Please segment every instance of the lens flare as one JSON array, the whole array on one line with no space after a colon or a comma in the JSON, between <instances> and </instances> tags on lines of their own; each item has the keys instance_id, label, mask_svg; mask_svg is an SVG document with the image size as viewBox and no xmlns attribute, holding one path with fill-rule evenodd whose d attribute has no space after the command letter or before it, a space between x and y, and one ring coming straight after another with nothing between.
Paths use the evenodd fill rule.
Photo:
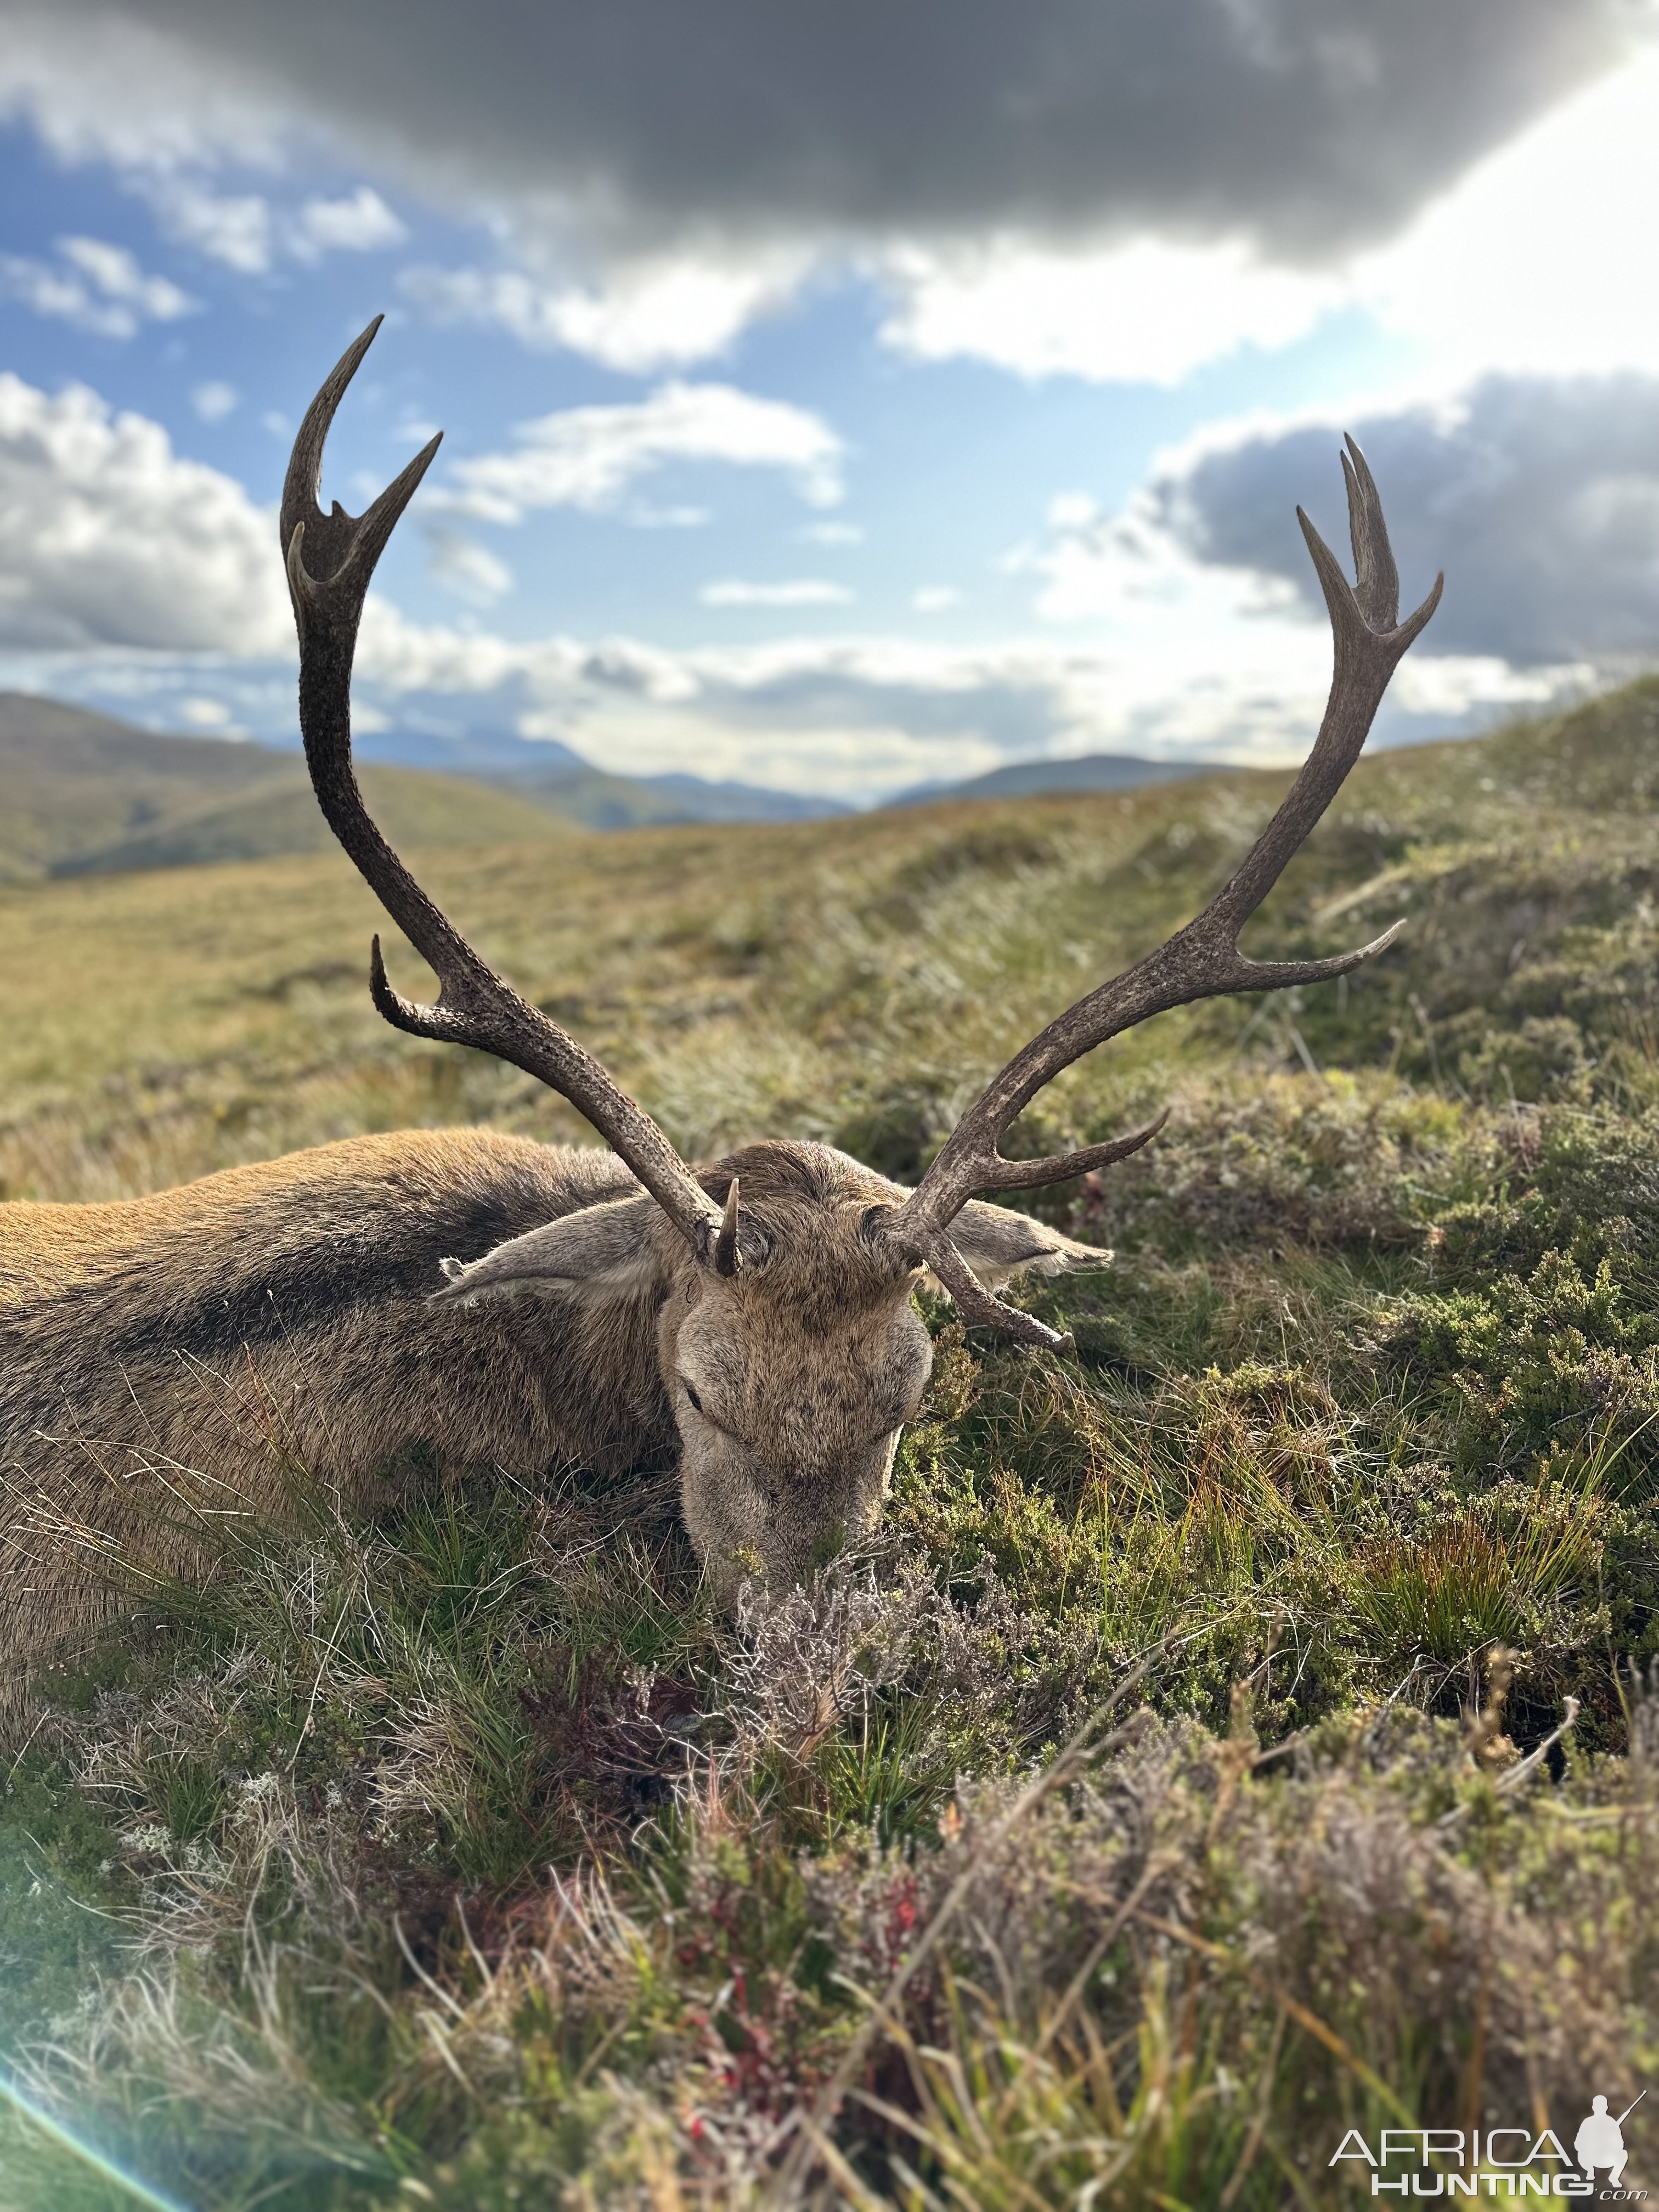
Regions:
<instances>
[{"instance_id":1,"label":"lens flare","mask_svg":"<svg viewBox=\"0 0 1659 2212\"><path fill-rule=\"evenodd\" d=\"M63 2122L38 2106L16 2084L0 2075L0 2100L12 2106L27 2122L76 2159L126 2192L135 2203L149 2208L150 2212L190 2212L191 2209L122 2169L97 2148L80 2137Z\"/></svg>"}]
</instances>

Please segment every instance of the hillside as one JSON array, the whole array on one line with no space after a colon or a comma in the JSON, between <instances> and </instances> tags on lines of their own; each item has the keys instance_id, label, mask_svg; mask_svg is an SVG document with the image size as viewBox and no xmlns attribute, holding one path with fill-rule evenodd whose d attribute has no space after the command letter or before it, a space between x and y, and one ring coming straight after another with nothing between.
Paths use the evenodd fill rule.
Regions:
<instances>
[{"instance_id":1,"label":"hillside","mask_svg":"<svg viewBox=\"0 0 1659 2212\"><path fill-rule=\"evenodd\" d=\"M1132 756L1098 754L1012 763L957 783L934 781L915 787L886 803L897 807L961 800L1011 799L1077 793L1116 792L1215 773L1203 763L1179 761L1158 761Z\"/></svg>"},{"instance_id":2,"label":"hillside","mask_svg":"<svg viewBox=\"0 0 1659 2212\"><path fill-rule=\"evenodd\" d=\"M931 1297L934 1382L898 1454L886 1539L805 1593L725 1619L711 1603L665 1478L473 1483L361 1522L337 1512L325 1468L291 1468L293 1519L215 1523L207 1589L140 1589L119 1638L66 1660L0 1771L0 2039L21 2090L170 2199L198 2208L632 2206L1342 2209L1370 2169L1332 2164L1348 2129L1575 2130L1596 2094L1630 2107L1659 2054L1650 1935L1659 1917L1659 678L1550 720L1365 761L1246 937L1254 952L1334 951L1406 916L1397 945L1341 984L1172 1012L1077 1066L1026 1115L1011 1151L1095 1139L1171 1103L1156 1144L1042 1210L1118 1255L1113 1268L1022 1294L1077 1344L1055 1356L965 1330ZM901 1177L917 1171L986 1074L1056 1010L1188 917L1229 875L1287 779L1238 772L1093 795L959 803L808 824L655 830L420 854L422 878L510 979L601 1054L692 1155L765 1133L829 1138ZM366 941L383 921L341 855L325 854L0 890L10 1018L0 1027L0 1188L10 1197L112 1197L358 1129L474 1121L572 1139L579 1120L515 1070L391 1032L367 1003ZM108 2204L72 2151L0 2113L0 2205ZM1632 2183L1655 2181L1650 2098L1628 2120ZM393 938L393 981L420 991L421 964Z\"/></svg>"},{"instance_id":3,"label":"hillside","mask_svg":"<svg viewBox=\"0 0 1659 2212\"><path fill-rule=\"evenodd\" d=\"M32 695L0 693L0 883L323 852L331 846L297 752L213 738L160 736L116 720ZM557 835L560 824L603 830L707 821L806 821L846 811L832 803L677 774L637 779L605 774L561 745L503 738L492 742L371 738L362 749L362 781L394 841L430 844L491 844Z\"/></svg>"},{"instance_id":4,"label":"hillside","mask_svg":"<svg viewBox=\"0 0 1659 2212\"><path fill-rule=\"evenodd\" d=\"M683 773L634 777L611 775L581 762L529 770L516 765L483 772L489 779L581 826L599 830L698 823L758 823L811 821L844 814L849 811L830 800L773 791L735 782L713 782Z\"/></svg>"},{"instance_id":5,"label":"hillside","mask_svg":"<svg viewBox=\"0 0 1659 2212\"><path fill-rule=\"evenodd\" d=\"M157 735L52 701L0 693L0 883L326 851L333 847L299 756L249 744ZM372 763L362 773L365 792L393 839L425 845L484 844L559 836L561 827L544 811L484 785Z\"/></svg>"},{"instance_id":6,"label":"hillside","mask_svg":"<svg viewBox=\"0 0 1659 2212\"><path fill-rule=\"evenodd\" d=\"M435 854L422 872L479 944L644 1091L690 1147L708 1151L762 1127L836 1136L902 1170L943 1131L945 1103L976 1069L989 1070L1038 1019L1177 923L1222 879L1286 783L1283 774L1240 772L1124 793L895 811L811 824L566 835L550 872L538 817L526 847ZM1545 1035L1527 1024L1568 1022L1587 1055L1608 1042L1596 1022L1636 1022L1646 988L1647 877L1659 791L1659 685L1642 684L1561 719L1366 759L1252 930L1256 945L1328 949L1407 915L1403 944L1374 968L1296 1006L1230 1001L1167 1016L1072 1073L1054 1093L1089 1115L1170 1058L1203 1060L1235 1033L1298 1066L1287 1020L1318 1060L1455 1077L1464 1028ZM429 1118L433 1083L454 1114L515 1115L574 1129L574 1118L521 1078L484 1061L424 1053L384 1029L359 986L365 946L383 917L332 848L232 869L48 886L6 897L8 934L28 961L0 1047L0 1093L14 1133L52 1101L121 1142L130 1100L149 1143L175 1145L179 1174L312 1139L298 1079L319 1059L332 1099L322 1130ZM212 921L233 889L247 922L223 944ZM218 1106L201 1122L191 1100L243 1096L228 1133Z\"/></svg>"}]
</instances>

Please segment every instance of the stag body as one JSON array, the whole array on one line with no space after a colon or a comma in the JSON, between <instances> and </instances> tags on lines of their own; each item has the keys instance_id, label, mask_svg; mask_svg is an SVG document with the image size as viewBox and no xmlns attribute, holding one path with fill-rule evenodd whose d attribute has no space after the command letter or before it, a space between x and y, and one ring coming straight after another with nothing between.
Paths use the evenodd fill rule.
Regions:
<instances>
[{"instance_id":1,"label":"stag body","mask_svg":"<svg viewBox=\"0 0 1659 2212\"><path fill-rule=\"evenodd\" d=\"M833 1542L878 1517L898 1434L926 1386L929 1348L910 1291L927 1271L968 1320L1054 1349L1066 1340L994 1293L1021 1267L1058 1269L1101 1257L973 1194L1049 1185L1109 1165L1150 1139L1159 1123L1072 1153L1010 1161L1000 1144L1034 1096L1084 1054L1158 1012L1218 994L1311 984L1346 974L1393 937L1331 958L1260 963L1240 951L1238 937L1358 758L1394 668L1434 611L1441 586L1405 622L1376 484L1352 440L1343 457L1358 582L1300 516L1334 627L1333 688L1315 747L1279 811L1210 906L1165 944L1058 1015L996 1074L910 1193L820 1146L763 1144L699 1175L584 1047L500 978L423 891L369 818L352 769L349 689L359 622L374 566L438 448L435 439L360 519L316 501L326 431L378 325L370 325L328 378L301 425L283 490L280 525L301 650L300 718L313 788L342 846L442 986L433 1006L399 997L373 943L369 988L385 1018L406 1033L497 1053L562 1093L594 1125L617 1157L554 1151L483 1133L356 1140L128 1206L0 1208L0 1455L27 1526L0 1555L0 1662L112 1603L52 1522L107 1548L137 1540L155 1498L178 1485L208 1510L273 1497L283 1449L361 1501L404 1471L495 1465L532 1478L563 1461L617 1468L679 1449L685 1520L712 1579L727 1589L745 1571L793 1579Z\"/></svg>"},{"instance_id":2,"label":"stag body","mask_svg":"<svg viewBox=\"0 0 1659 2212\"><path fill-rule=\"evenodd\" d=\"M356 1138L127 1204L0 1206L0 1476L10 1494L12 1534L0 1548L0 1680L50 1639L105 1619L140 1572L187 1573L201 1562L200 1521L277 1507L297 1467L357 1510L388 1502L407 1487L498 1469L532 1483L573 1464L611 1474L679 1460L685 1521L717 1586L730 1590L746 1571L793 1580L836 1536L867 1532L878 1519L899 1433L926 1388L932 1346L909 1297L917 1273L866 1228L906 1194L840 1152L811 1144L757 1145L704 1172L702 1186L719 1206L742 1176L744 1240L774 1261L723 1277L704 1268L617 1158L480 1130ZM1103 1258L1022 1216L976 1206L963 1233L981 1279ZM459 1255L464 1260L450 1295L432 1295ZM106 1553L128 1563L118 1581L99 1572Z\"/></svg>"}]
</instances>

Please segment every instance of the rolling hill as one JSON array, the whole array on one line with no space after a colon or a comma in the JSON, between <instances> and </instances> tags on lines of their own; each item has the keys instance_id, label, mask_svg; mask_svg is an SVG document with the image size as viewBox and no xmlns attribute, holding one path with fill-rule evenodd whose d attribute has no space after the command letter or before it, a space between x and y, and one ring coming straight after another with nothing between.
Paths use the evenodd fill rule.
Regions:
<instances>
[{"instance_id":1,"label":"rolling hill","mask_svg":"<svg viewBox=\"0 0 1659 2212\"><path fill-rule=\"evenodd\" d=\"M221 740L160 736L54 701L0 694L0 883L331 850L332 843L299 755ZM568 827L545 810L503 789L373 763L363 769L363 787L389 837L410 845L495 844L562 836Z\"/></svg>"},{"instance_id":2,"label":"rolling hill","mask_svg":"<svg viewBox=\"0 0 1659 2212\"><path fill-rule=\"evenodd\" d=\"M384 806L393 836L451 846L421 871L434 893L517 986L570 1025L697 1151L769 1129L822 1133L903 1176L938 1139L964 1081L996 1066L1029 1016L1051 1012L1192 914L1231 870L1288 781L1284 772L1235 771L1109 794L939 804L818 823L639 830L605 838L573 832L502 793L404 770L407 818ZM286 797L254 780L179 825L95 822L56 872L94 877L6 890L6 929L20 968L0 1044L0 1176L14 1190L52 1185L24 1129L74 1103L72 1159L97 1164L93 1188L191 1172L359 1127L454 1115L581 1133L575 1117L525 1079L479 1057L416 1053L380 1023L362 988L362 948L383 918L319 823L303 851L277 849ZM1659 679L1608 696L1569 715L1365 759L1251 932L1254 948L1330 951L1408 916L1407 934L1384 960L1300 1003L1231 1001L1170 1014L1073 1072L1044 1109L1089 1122L1149 1065L1206 1055L1237 1032L1254 1053L1458 1080L1462 1058L1502 1031L1506 1082L1534 1097L1638 1032L1659 954L1648 902L1659 786ZM140 840L224 854L238 808L272 815L265 854L234 869L114 875L106 860ZM228 895L247 918L224 947L216 935ZM524 838L530 827L562 841L556 871ZM520 849L483 839L496 807ZM151 740L162 770L182 740Z\"/></svg>"},{"instance_id":3,"label":"rolling hill","mask_svg":"<svg viewBox=\"0 0 1659 2212\"><path fill-rule=\"evenodd\" d=\"M290 1467L292 1518L202 1512L205 1589L159 1586L137 1557L131 1618L96 1649L70 1649L0 1756L0 2051L27 2053L33 2092L120 2166L201 2209L757 2204L752 2148L821 2124L849 2186L775 2204L1171 2207L1348 2212L1343 2128L1468 2129L1471 2110L1571 2131L1595 2092L1632 2112L1659 2036L1651 1942L1659 1849L1659 678L1560 716L1364 761L1244 938L1260 957L1337 951L1407 922L1381 957L1336 982L1172 1010L1070 1069L1011 1132L1010 1155L1099 1140L1173 1106L1155 1143L1035 1205L1117 1263L1012 1292L1074 1339L1072 1352L1011 1346L921 1297L936 1346L930 1395L897 1448L882 1554L731 1621L718 1613L662 1475L425 1481L417 1452L377 1515L345 1510L330 1461ZM488 958L596 1052L696 1158L760 1135L822 1138L911 1178L987 1076L1044 1020L1191 916L1234 870L1289 778L1237 772L1105 793L981 800L742 830L705 825L422 855L421 875ZM368 933L386 923L340 852L1 887L0 1195L115 1199L354 1132L468 1124L591 1142L576 1115L518 1069L388 1029L364 989ZM0 2203L91 2207L69 2152L0 2099ZM283 1448L254 1349L226 1376L226 1406ZM869 2083L824 2119L823 2086L860 2048ZM420 992L422 963L392 937L393 981ZM912 2150L940 2188L891 2179Z\"/></svg>"},{"instance_id":4,"label":"rolling hill","mask_svg":"<svg viewBox=\"0 0 1659 2212\"><path fill-rule=\"evenodd\" d=\"M828 799L768 790L736 782L713 782L684 773L633 778L611 775L578 760L573 763L522 770L477 771L481 777L584 827L601 830L709 823L779 823L830 818L850 811Z\"/></svg>"},{"instance_id":5,"label":"rolling hill","mask_svg":"<svg viewBox=\"0 0 1659 2212\"><path fill-rule=\"evenodd\" d=\"M602 830L699 823L780 823L828 818L852 811L826 798L779 791L733 781L712 781L688 774L627 776L602 770L557 739L526 740L510 731L473 730L452 737L403 728L361 735L355 746L359 758L430 770L505 787L583 826Z\"/></svg>"},{"instance_id":6,"label":"rolling hill","mask_svg":"<svg viewBox=\"0 0 1659 2212\"><path fill-rule=\"evenodd\" d=\"M1209 763L1152 759L1111 753L1013 763L958 782L930 782L912 787L885 804L896 808L964 799L1021 798L1061 794L1125 791L1159 783L1225 772L1224 768Z\"/></svg>"},{"instance_id":7,"label":"rolling hill","mask_svg":"<svg viewBox=\"0 0 1659 2212\"><path fill-rule=\"evenodd\" d=\"M30 695L0 692L0 882L217 862L324 850L330 843L298 752L218 738L155 734L71 705ZM571 826L602 830L703 822L793 822L842 813L834 803L676 774L639 779L605 774L562 745L507 737L465 740L369 737L357 747L363 787L392 842L415 845L495 844L556 836Z\"/></svg>"}]
</instances>

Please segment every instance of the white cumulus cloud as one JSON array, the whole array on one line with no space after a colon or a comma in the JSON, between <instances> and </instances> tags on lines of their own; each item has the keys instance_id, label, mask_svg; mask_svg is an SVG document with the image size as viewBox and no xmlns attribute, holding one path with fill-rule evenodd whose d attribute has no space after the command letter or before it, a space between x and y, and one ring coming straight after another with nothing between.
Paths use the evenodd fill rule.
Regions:
<instances>
[{"instance_id":1,"label":"white cumulus cloud","mask_svg":"<svg viewBox=\"0 0 1659 2212\"><path fill-rule=\"evenodd\" d=\"M0 646L32 650L118 647L270 656L292 649L291 624L270 520L232 477L175 453L162 427L135 413L115 414L94 392L76 385L49 396L11 374L0 374Z\"/></svg>"},{"instance_id":2,"label":"white cumulus cloud","mask_svg":"<svg viewBox=\"0 0 1659 2212\"><path fill-rule=\"evenodd\" d=\"M168 236L241 275L265 275L284 255L303 264L313 264L330 252L381 251L400 243L407 234L404 223L374 188L367 185L340 198L312 198L295 207L284 207L264 192L222 191L208 173L169 168L136 171L127 181L150 206Z\"/></svg>"},{"instance_id":3,"label":"white cumulus cloud","mask_svg":"<svg viewBox=\"0 0 1659 2212\"><path fill-rule=\"evenodd\" d=\"M1291 633L1253 645L1249 626L1217 627L1201 600L1171 599L1153 622L1142 604L1085 632L968 646L875 635L793 635L756 645L671 651L634 638L508 638L480 627L418 623L371 593L357 658L354 713L362 731L417 724L517 728L521 735L559 737L609 770L641 775L678 770L865 801L925 781L957 780L1008 761L1108 751L1285 763L1304 757L1317 728L1329 672L1329 641L1310 623L1253 625ZM0 655L0 680L68 692L121 714L141 709L151 726L178 726L191 696L224 699L240 726L289 743L294 738L292 676L279 663L106 653L73 662ZM1428 736L1554 696L1547 671L1516 672L1498 659L1412 654L1398 673L1378 722L1380 742Z\"/></svg>"},{"instance_id":4,"label":"white cumulus cloud","mask_svg":"<svg viewBox=\"0 0 1659 2212\"><path fill-rule=\"evenodd\" d=\"M460 532L433 526L428 532L429 569L433 575L463 598L480 604L499 598L512 588L514 580L512 569L489 550Z\"/></svg>"},{"instance_id":5,"label":"white cumulus cloud","mask_svg":"<svg viewBox=\"0 0 1659 2212\"><path fill-rule=\"evenodd\" d=\"M204 421L210 423L222 421L234 410L239 403L240 395L234 386L223 380L210 380L194 387L190 394L194 412Z\"/></svg>"},{"instance_id":6,"label":"white cumulus cloud","mask_svg":"<svg viewBox=\"0 0 1659 2212\"><path fill-rule=\"evenodd\" d=\"M867 264L890 298L883 338L916 359L977 358L1030 378L1062 373L1099 380L1174 384L1204 364L1250 346L1273 349L1298 340L1337 311L1359 311L1409 349L1395 380L1413 390L1447 390L1487 369L1560 374L1659 368L1659 316L1653 281L1652 210L1659 200L1659 53L1650 51L1564 102L1484 157L1417 213L1394 240L1316 266L1276 261L1244 237L1195 242L1151 235L1066 247L1012 234L893 247Z\"/></svg>"},{"instance_id":7,"label":"white cumulus cloud","mask_svg":"<svg viewBox=\"0 0 1659 2212\"><path fill-rule=\"evenodd\" d=\"M1297 496L1324 510L1337 475L1334 434L1302 435L1291 453L1275 453L1271 508L1251 504L1252 538L1206 551L1195 544L1184 506L1172 513L1171 481L1191 498L1187 479L1170 479L1139 492L1120 514L1103 513L1084 495L1065 495L1052 503L1044 535L1010 555L1008 566L1038 580L1034 609L1042 621L1072 632L1099 675L1077 678L1074 693L1096 697L1095 714L1114 724L1123 750L1269 758L1305 747L1317 725L1331 669L1331 642L1323 609L1310 606L1312 568L1292 514ZM1468 716L1540 706L1595 680L1588 656L1569 647L1519 665L1495 641L1443 619L1443 609L1399 671L1378 726L1399 734L1403 716L1445 729ZM1414 531L1395 531L1407 606L1430 584ZM1414 506L1409 490L1378 469L1385 506L1400 520ZM1204 480L1205 512L1224 510L1220 491Z\"/></svg>"},{"instance_id":8,"label":"white cumulus cloud","mask_svg":"<svg viewBox=\"0 0 1659 2212\"><path fill-rule=\"evenodd\" d=\"M1630 374L1594 377L1486 376L1453 399L1352 416L1345 425L1363 442L1383 495L1406 594L1421 594L1437 568L1447 572L1446 600L1431 634L1435 650L1498 657L1519 667L1583 660L1613 672L1659 659L1659 376ZM1218 427L1159 470L1152 494L1170 556L1264 579L1262 588L1291 593L1317 617L1318 594L1289 514L1296 500L1305 501L1334 541L1342 526L1340 489L1330 466L1339 426L1324 421Z\"/></svg>"},{"instance_id":9,"label":"white cumulus cloud","mask_svg":"<svg viewBox=\"0 0 1659 2212\"><path fill-rule=\"evenodd\" d=\"M137 184L170 237L245 276L262 274L271 266L276 229L269 200L258 193L224 193L198 179L167 172L155 177L141 176Z\"/></svg>"},{"instance_id":10,"label":"white cumulus cloud","mask_svg":"<svg viewBox=\"0 0 1659 2212\"><path fill-rule=\"evenodd\" d=\"M892 305L880 333L886 343L916 359L936 360L969 356L1028 377L1066 374L1098 380L1174 384L1200 364L1249 344L1277 348L1304 336L1346 292L1341 279L1271 266L1242 241L1183 246L1146 237L1097 251L1060 251L1006 237L967 246L901 249L879 266Z\"/></svg>"},{"instance_id":11,"label":"white cumulus cloud","mask_svg":"<svg viewBox=\"0 0 1659 2212\"><path fill-rule=\"evenodd\" d=\"M484 631L417 624L371 596L357 665L367 694L491 696L490 720L515 721L523 734L557 735L609 769L641 774L679 770L866 800L929 780L954 780L1010 760L1110 751L1283 764L1304 756L1320 722L1331 672L1329 636L1307 621L1264 622L1252 613L1238 580L1179 566L1176 555L1164 569L1163 598L1146 596L1137 578L1114 594L1098 591L1086 632L970 647L868 635L785 637L760 645L668 651L629 638L511 640ZM1413 654L1399 673L1377 723L1381 741L1439 735L1467 720L1548 702L1586 671L1516 671L1498 659Z\"/></svg>"},{"instance_id":12,"label":"white cumulus cloud","mask_svg":"<svg viewBox=\"0 0 1659 2212\"><path fill-rule=\"evenodd\" d=\"M313 258L330 251L367 252L387 248L401 243L407 235L405 226L375 190L363 184L353 194L333 199L317 198L307 201L292 219L289 234L291 249L300 258Z\"/></svg>"},{"instance_id":13,"label":"white cumulus cloud","mask_svg":"<svg viewBox=\"0 0 1659 2212\"><path fill-rule=\"evenodd\" d=\"M399 280L405 295L433 321L490 324L533 348L564 347L624 372L641 374L716 356L757 317L787 300L809 265L805 254L771 252L721 263L693 254L622 264L595 283L578 283L518 267L495 270L414 268Z\"/></svg>"},{"instance_id":14,"label":"white cumulus cloud","mask_svg":"<svg viewBox=\"0 0 1659 2212\"><path fill-rule=\"evenodd\" d=\"M423 0L356 0L344 35L337 5L227 8L207 0L0 0L0 116L24 116L62 160L101 160L151 198L173 234L238 270L261 272L283 256L395 245L400 222L373 187L289 208L223 180L350 167L489 232L507 267L414 271L411 296L434 313L477 319L639 373L708 358L818 270L870 270L889 288L890 341L922 357L969 355L1028 374L1171 380L1220 351L1286 343L1338 304L1362 307L1462 379L1484 368L1651 366L1655 349L1642 270L1656 167L1651 0L1054 0L1036 15L984 0L926 0L902 11L756 10L748 0L618 0L610 8L500 6L483 15Z\"/></svg>"},{"instance_id":15,"label":"white cumulus cloud","mask_svg":"<svg viewBox=\"0 0 1659 2212\"><path fill-rule=\"evenodd\" d=\"M191 727L216 733L227 731L233 720L231 711L222 700L201 695L189 695L179 701L178 712Z\"/></svg>"},{"instance_id":16,"label":"white cumulus cloud","mask_svg":"<svg viewBox=\"0 0 1659 2212\"><path fill-rule=\"evenodd\" d=\"M793 608L847 605L853 595L846 586L826 580L800 579L766 582L730 579L714 580L702 587L699 596L703 605L717 607L755 607Z\"/></svg>"},{"instance_id":17,"label":"white cumulus cloud","mask_svg":"<svg viewBox=\"0 0 1659 2212\"><path fill-rule=\"evenodd\" d=\"M668 382L642 402L580 407L557 412L520 426L513 450L463 459L453 466L447 486L431 501L490 522L514 524L534 509L568 507L595 513L615 509L641 477L672 463L712 463L779 469L793 478L801 495L813 505L833 505L841 495L842 441L819 416L787 403L761 398L725 384Z\"/></svg>"},{"instance_id":18,"label":"white cumulus cloud","mask_svg":"<svg viewBox=\"0 0 1659 2212\"><path fill-rule=\"evenodd\" d=\"M171 321L194 312L198 303L169 279L146 274L134 255L125 247L87 236L69 236L58 240L58 262L53 265L23 257L0 257L0 289L41 315L60 319L93 334L119 339L131 338L146 321Z\"/></svg>"}]
</instances>

